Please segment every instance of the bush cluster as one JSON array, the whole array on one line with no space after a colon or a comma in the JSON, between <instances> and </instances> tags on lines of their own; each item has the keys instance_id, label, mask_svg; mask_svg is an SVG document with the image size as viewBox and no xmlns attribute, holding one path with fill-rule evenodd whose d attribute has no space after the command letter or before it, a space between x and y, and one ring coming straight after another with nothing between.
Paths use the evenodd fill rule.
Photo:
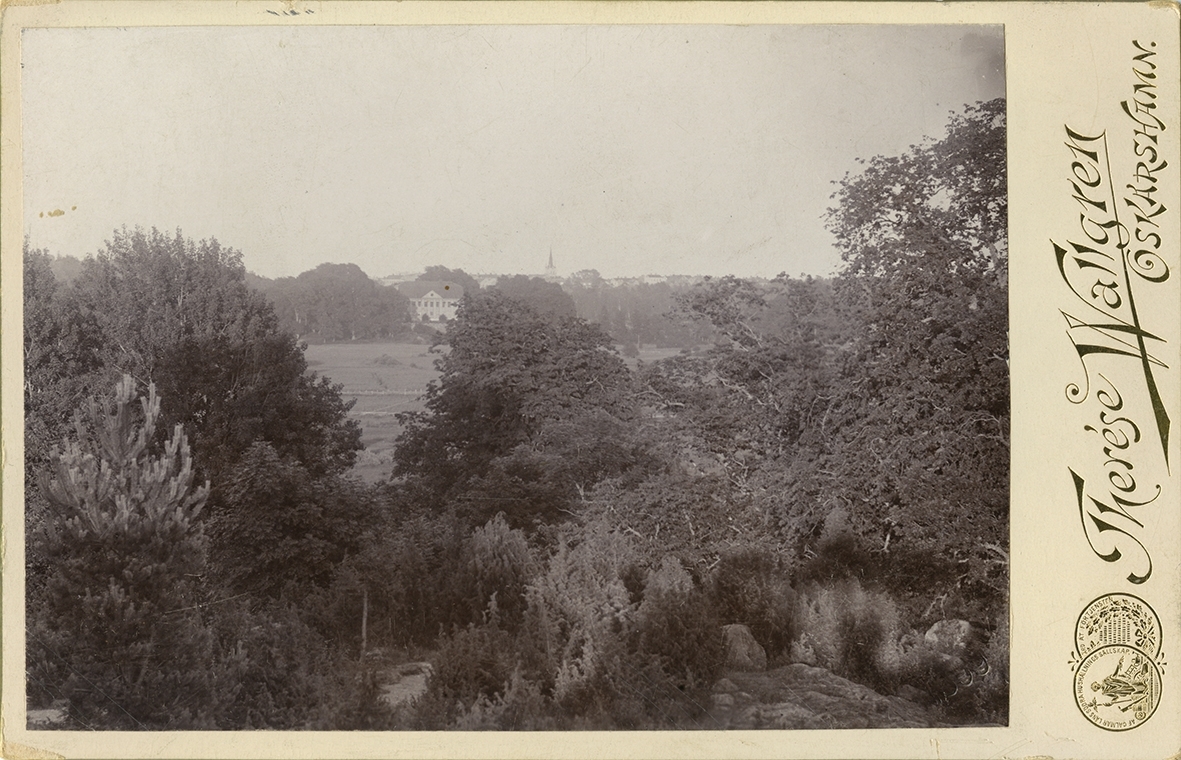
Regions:
<instances>
[{"instance_id":1,"label":"bush cluster","mask_svg":"<svg viewBox=\"0 0 1181 760\"><path fill-rule=\"evenodd\" d=\"M889 686L890 659L893 653L890 646L899 636L899 618L897 609L890 597L882 593L865 589L855 578L824 584L813 584L800 593L796 613L801 633L793 648L797 659L827 668L837 674L876 687Z\"/></svg>"},{"instance_id":2,"label":"bush cluster","mask_svg":"<svg viewBox=\"0 0 1181 760\"><path fill-rule=\"evenodd\" d=\"M566 531L543 567L524 585L525 608L518 624L509 631L513 618L500 610L498 596L491 600L484 621L456 629L441 646L428 691L418 708L418 725L425 728L644 728L674 725L700 712L693 704L696 693L716 679L722 664L721 628L708 595L674 556L665 557L658 567L643 570L643 559L630 537L596 524ZM481 543L521 549L520 539L494 521L478 531ZM516 581L524 576L501 567L495 577ZM519 551L514 568L523 569L529 555Z\"/></svg>"},{"instance_id":3,"label":"bush cluster","mask_svg":"<svg viewBox=\"0 0 1181 760\"><path fill-rule=\"evenodd\" d=\"M1007 723L1008 681L1008 620L1002 616L989 633L971 635L963 647L953 652L935 647L921 631L904 627L898 605L887 592L867 588L854 578L824 583L811 583L800 593L797 608L798 637L790 647L793 660L819 666L885 693L900 693L934 708L940 719L953 722L976 721L1003 725Z\"/></svg>"},{"instance_id":4,"label":"bush cluster","mask_svg":"<svg viewBox=\"0 0 1181 760\"><path fill-rule=\"evenodd\" d=\"M747 625L755 638L766 650L769 662L774 663L786 658L795 635L796 594L791 585L788 571L771 550L763 547L748 547L721 555L713 572L710 589L711 597L723 624L739 623Z\"/></svg>"}]
</instances>

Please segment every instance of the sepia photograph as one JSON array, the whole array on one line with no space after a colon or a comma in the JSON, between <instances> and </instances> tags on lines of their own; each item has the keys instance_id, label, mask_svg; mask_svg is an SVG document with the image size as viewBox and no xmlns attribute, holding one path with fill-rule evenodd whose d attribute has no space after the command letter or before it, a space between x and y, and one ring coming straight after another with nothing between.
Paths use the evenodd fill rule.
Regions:
<instances>
[{"instance_id":1,"label":"sepia photograph","mask_svg":"<svg viewBox=\"0 0 1181 760\"><path fill-rule=\"evenodd\" d=\"M1044 7L899 4L893 11L800 4L625 4L273 3L129 5L83 1L5 15L3 156L4 748L11 757L780 757L955 757L1162 757L1181 748L1178 675L1166 660L1181 635L1177 412L1181 406L1176 177L1178 32L1157 8L1097 6L1077 17ZM1047 38L1063 41L1059 59L1033 52Z\"/></svg>"},{"instance_id":2,"label":"sepia photograph","mask_svg":"<svg viewBox=\"0 0 1181 760\"><path fill-rule=\"evenodd\" d=\"M394 730L810 729L1003 725L1007 722L1009 437L1004 33L1000 26L638 26L26 30L23 35L25 448L28 725L81 730L245 729Z\"/></svg>"}]
</instances>

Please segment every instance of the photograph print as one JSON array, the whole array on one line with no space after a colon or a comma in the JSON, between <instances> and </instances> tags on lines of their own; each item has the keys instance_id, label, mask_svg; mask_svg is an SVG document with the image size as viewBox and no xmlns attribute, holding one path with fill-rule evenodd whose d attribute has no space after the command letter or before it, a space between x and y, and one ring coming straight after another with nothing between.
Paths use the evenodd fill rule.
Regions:
<instances>
[{"instance_id":1,"label":"photograph print","mask_svg":"<svg viewBox=\"0 0 1181 760\"><path fill-rule=\"evenodd\" d=\"M927 728L1008 725L1010 432L1005 41L1000 25L605 25L121 27L26 28L21 35L26 728L49 731L299 730L461 731Z\"/></svg>"}]
</instances>

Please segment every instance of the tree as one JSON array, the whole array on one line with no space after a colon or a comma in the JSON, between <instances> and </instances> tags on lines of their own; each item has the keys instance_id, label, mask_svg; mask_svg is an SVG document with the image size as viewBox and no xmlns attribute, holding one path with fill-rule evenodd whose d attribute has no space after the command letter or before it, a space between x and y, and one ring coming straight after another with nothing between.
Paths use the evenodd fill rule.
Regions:
<instances>
[{"instance_id":1,"label":"tree","mask_svg":"<svg viewBox=\"0 0 1181 760\"><path fill-rule=\"evenodd\" d=\"M395 454L395 473L436 505L462 498L472 502L477 526L502 509L511 520L525 517L511 508L520 504L523 512L551 512L578 491L636 461L629 451L626 423L636 413L630 398L630 374L603 331L576 318L556 320L542 315L526 304L494 290L466 299L447 333L448 351L438 363L442 376L427 388L425 412L402 415L404 429ZM571 450L572 439L555 433L577 425L583 420L582 430L617 430L618 438L576 437L581 443Z\"/></svg>"},{"instance_id":2,"label":"tree","mask_svg":"<svg viewBox=\"0 0 1181 760\"><path fill-rule=\"evenodd\" d=\"M573 299L556 283L548 282L541 278L516 275L511 277L501 277L494 288L507 296L527 304L538 314L555 319L577 316Z\"/></svg>"},{"instance_id":3,"label":"tree","mask_svg":"<svg viewBox=\"0 0 1181 760\"><path fill-rule=\"evenodd\" d=\"M178 231L170 237L154 229L116 230L101 252L85 260L83 274L75 284L75 293L83 313L94 320L102 336L102 362L113 375L130 374L146 386L163 356L183 340L220 338L239 343L274 334L278 322L266 299L246 286L241 251L222 247L215 238L198 242L186 238Z\"/></svg>"},{"instance_id":4,"label":"tree","mask_svg":"<svg viewBox=\"0 0 1181 760\"><path fill-rule=\"evenodd\" d=\"M424 272L415 279L419 281L429 281L452 282L461 286L465 293L473 294L480 290L480 283L462 269L452 269L439 265L427 266Z\"/></svg>"},{"instance_id":5,"label":"tree","mask_svg":"<svg viewBox=\"0 0 1181 760\"><path fill-rule=\"evenodd\" d=\"M217 511L222 474L257 440L269 441L282 456L291 456L315 476L348 470L361 446L359 425L347 416L350 405L340 400L339 387L308 374L301 344L280 330L273 310L265 297L247 287L241 253L211 240L194 242L182 236L123 229L95 256L85 261L85 273L68 293L67 306L50 313L51 319L32 321L39 333L26 335L36 350L46 351L54 333L67 330L72 321L87 326L88 352L71 347L69 355L90 360L85 375L68 366L57 374L78 380L129 373L143 386L155 382L164 399L162 424L184 423L192 434L195 468L215 484L210 506ZM39 424L40 410L34 405L31 425ZM41 356L35 349L27 355L27 364L31 362Z\"/></svg>"},{"instance_id":6,"label":"tree","mask_svg":"<svg viewBox=\"0 0 1181 760\"><path fill-rule=\"evenodd\" d=\"M730 277L705 281L679 297L679 310L685 317L707 323L716 338L713 347L668 359L641 372L646 400L678 423L683 432L677 437L715 457L739 490L749 490L751 473L774 459L790 461L815 420L817 398L825 393L831 369L831 348L840 331L829 282L820 279L796 280L785 277L762 283Z\"/></svg>"},{"instance_id":7,"label":"tree","mask_svg":"<svg viewBox=\"0 0 1181 760\"><path fill-rule=\"evenodd\" d=\"M410 326L410 304L404 294L396 288L384 287L373 281L356 264L337 264L325 263L294 278L283 278L271 284L265 291L273 301L282 329L307 340L328 342L389 337L400 333Z\"/></svg>"},{"instance_id":8,"label":"tree","mask_svg":"<svg viewBox=\"0 0 1181 760\"><path fill-rule=\"evenodd\" d=\"M51 519L31 537L35 551L47 559L51 567L42 596L30 608L30 684L68 697L72 716L84 726L123 728L190 728L207 726L212 698L212 640L198 609L200 598L195 580L204 570L207 542L198 516L208 495L208 484L194 489L192 461L183 426L177 425L159 454L150 447L160 415L160 401L153 386L135 409L135 382L126 375L116 387L112 403L93 400L76 418L74 436L56 456L42 486L52 509Z\"/></svg>"},{"instance_id":9,"label":"tree","mask_svg":"<svg viewBox=\"0 0 1181 760\"><path fill-rule=\"evenodd\" d=\"M52 259L46 251L34 249L27 238L24 242L24 324L23 328L25 435L25 513L27 534L33 534L47 518L48 504L38 485L38 473L49 465L53 451L71 427L71 420L102 373L100 334L94 320L83 312L69 287L65 287L54 277ZM48 568L45 559L30 551L26 556L26 587L31 590L39 589Z\"/></svg>"},{"instance_id":10,"label":"tree","mask_svg":"<svg viewBox=\"0 0 1181 760\"><path fill-rule=\"evenodd\" d=\"M347 415L354 402L341 399L339 387L326 378L308 373L302 348L290 334L276 333L240 343L222 338L187 338L164 352L155 375L162 391L170 401L165 407L165 421L186 423L193 431L193 445L199 469L215 483L214 508L222 502L219 494L225 475L256 442L267 442L282 457L289 457L315 477L342 474L352 467L361 448L359 424Z\"/></svg>"},{"instance_id":11,"label":"tree","mask_svg":"<svg viewBox=\"0 0 1181 760\"><path fill-rule=\"evenodd\" d=\"M949 553L969 564L977 580L998 556L994 548L1005 544L1008 508L1009 413L1007 326L1007 219L1004 100L972 106L951 118L946 138L918 145L902 156L872 158L861 173L841 181L828 220L846 263L837 285L856 339L845 355L826 422L832 478L828 486L846 503L854 529L889 548L892 541Z\"/></svg>"},{"instance_id":12,"label":"tree","mask_svg":"<svg viewBox=\"0 0 1181 760\"><path fill-rule=\"evenodd\" d=\"M35 483L33 469L47 463L53 446L57 445L92 383L102 367L100 331L92 316L84 313L68 287L62 287L53 274L51 257L46 251L34 249L27 238L24 243L24 395L26 415L26 482Z\"/></svg>"},{"instance_id":13,"label":"tree","mask_svg":"<svg viewBox=\"0 0 1181 760\"><path fill-rule=\"evenodd\" d=\"M361 549L361 538L373 520L372 503L362 484L336 476L315 478L296 462L282 459L269 443L255 442L226 475L224 506L209 528L216 540L214 555L220 571L233 589L259 596L277 597L285 591L297 600L314 587L326 588L344 557Z\"/></svg>"},{"instance_id":14,"label":"tree","mask_svg":"<svg viewBox=\"0 0 1181 760\"><path fill-rule=\"evenodd\" d=\"M574 300L578 316L597 323L611 334L616 343L632 347L638 355L638 343L663 347L693 348L709 339L707 322L681 319L676 311L677 299L685 294L692 286L684 282L663 282L649 283L637 280L612 284L604 282L596 270L581 270L563 282L563 287Z\"/></svg>"},{"instance_id":15,"label":"tree","mask_svg":"<svg viewBox=\"0 0 1181 760\"><path fill-rule=\"evenodd\" d=\"M132 374L141 389L153 385L160 389L159 430L153 444L164 444L165 430L182 423L191 436L193 468L197 476L213 483L202 519L216 522L221 512L236 506L228 498L230 477L256 444L265 443L286 466L297 469L317 489L332 489L332 481L352 466L360 449L360 425L348 416L351 405L340 398L340 387L308 372L302 344L279 329L270 303L247 287L240 253L210 240L199 243L154 231L117 232L101 254L86 260L86 274L71 287L55 289L36 256L29 257L31 319L26 322L27 370L37 384L30 387L27 425L40 447L31 451L49 450L43 440L63 416L61 409L80 389L118 373ZM220 531L209 535L216 557L234 553L234 544L246 535ZM27 556L34 585L52 560L33 546ZM30 525L41 519L36 492L27 503ZM224 581L230 575L216 562L210 567L211 577ZM28 462L32 482L45 457ZM278 522L284 519L279 504L268 513ZM33 389L50 388L53 392L32 394Z\"/></svg>"}]
</instances>

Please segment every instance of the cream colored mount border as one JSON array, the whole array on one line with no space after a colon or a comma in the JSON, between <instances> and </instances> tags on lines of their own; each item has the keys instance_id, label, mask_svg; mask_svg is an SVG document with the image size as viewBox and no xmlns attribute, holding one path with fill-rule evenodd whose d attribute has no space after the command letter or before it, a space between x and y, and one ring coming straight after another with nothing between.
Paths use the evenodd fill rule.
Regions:
<instances>
[{"instance_id":1,"label":"cream colored mount border","mask_svg":"<svg viewBox=\"0 0 1181 760\"><path fill-rule=\"evenodd\" d=\"M1 282L0 401L3 423L3 756L15 758L241 758L245 757L564 758L1167 758L1181 756L1181 663L1162 668L1157 713L1130 732L1108 732L1094 727L1076 706L1071 658L1079 616L1093 599L1121 591L1148 600L1158 618L1166 655L1181 647L1181 503L1178 486L1181 455L1175 431L1167 443L1173 471L1162 476L1164 495L1146 523L1156 571L1151 581L1135 589L1123 581L1124 569L1099 560L1083 539L1066 469L1094 455L1082 432L1082 412L1065 401L1065 388L1081 371L1061 313L1066 302L1050 242L1076 235L1079 210L1069 191L1070 158L1063 126L1093 134L1106 129L1121 177L1128 171L1129 123L1119 104L1131 96L1132 40L1155 41L1161 79L1157 115L1169 126L1160 136L1160 148L1173 167L1181 166L1178 5L1172 2L1091 4L979 3L900 4L702 3L192 2L70 2L43 4L5 3L0 54L3 102L0 117ZM1012 595L1011 725L1005 728L807 732L494 734L162 733L30 732L24 729L22 481L21 273L20 31L26 27L174 25L461 24L773 24L834 23L1004 24L1006 39L1008 94L1013 448L1011 529ZM1156 354L1167 367L1157 374L1166 408L1181 411L1181 334L1179 183L1175 172L1161 179L1158 198L1170 215L1163 255L1176 276L1142 300L1140 313L1167 342ZM839 81L833 81L831 97L842 97Z\"/></svg>"}]
</instances>

